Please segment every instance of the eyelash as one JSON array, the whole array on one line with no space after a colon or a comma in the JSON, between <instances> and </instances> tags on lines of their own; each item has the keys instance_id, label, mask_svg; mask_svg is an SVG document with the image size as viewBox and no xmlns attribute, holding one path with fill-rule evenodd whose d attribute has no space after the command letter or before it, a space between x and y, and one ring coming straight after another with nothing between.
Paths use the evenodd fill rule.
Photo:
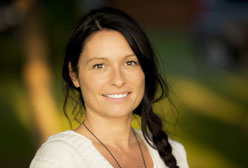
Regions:
<instances>
[{"instance_id":1,"label":"eyelash","mask_svg":"<svg viewBox=\"0 0 248 168\"><path fill-rule=\"evenodd\" d=\"M104 68L105 65L102 63L101 64L97 64L93 65L93 69L100 69ZM127 61L126 64L128 66L132 66L137 65L139 64L135 61Z\"/></svg>"},{"instance_id":2,"label":"eyelash","mask_svg":"<svg viewBox=\"0 0 248 168\"><path fill-rule=\"evenodd\" d=\"M137 65L138 63L134 61L127 61L126 63L128 66Z\"/></svg>"},{"instance_id":3,"label":"eyelash","mask_svg":"<svg viewBox=\"0 0 248 168\"><path fill-rule=\"evenodd\" d=\"M96 69L100 69L104 68L104 64L96 64L92 66L94 67L92 68ZM100 66L102 67L99 67Z\"/></svg>"}]
</instances>

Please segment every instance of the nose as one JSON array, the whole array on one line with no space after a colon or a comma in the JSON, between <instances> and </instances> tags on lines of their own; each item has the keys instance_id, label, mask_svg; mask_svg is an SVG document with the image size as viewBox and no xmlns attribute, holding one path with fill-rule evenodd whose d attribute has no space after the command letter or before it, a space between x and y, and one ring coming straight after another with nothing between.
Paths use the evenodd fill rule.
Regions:
<instances>
[{"instance_id":1,"label":"nose","mask_svg":"<svg viewBox=\"0 0 248 168\"><path fill-rule=\"evenodd\" d=\"M122 87L125 83L125 80L123 72L122 73L121 68L114 68L112 72L111 80L110 84L111 82L111 85L116 86L118 88Z\"/></svg>"}]
</instances>

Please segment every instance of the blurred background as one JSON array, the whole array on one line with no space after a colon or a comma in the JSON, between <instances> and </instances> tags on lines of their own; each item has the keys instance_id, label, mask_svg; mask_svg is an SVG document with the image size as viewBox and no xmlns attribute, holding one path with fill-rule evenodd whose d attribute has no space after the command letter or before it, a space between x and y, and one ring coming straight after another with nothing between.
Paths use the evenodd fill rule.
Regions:
<instances>
[{"instance_id":1,"label":"blurred background","mask_svg":"<svg viewBox=\"0 0 248 168\"><path fill-rule=\"evenodd\" d=\"M40 144L46 140L49 135L71 128L63 114L63 97L61 72L64 55L64 49L72 30L81 16L93 8L104 6L111 6L124 10L134 17L147 33L157 54L173 93L173 98L177 108L173 113L168 112L161 114L167 120L165 128L171 132L173 138L183 143L186 149L190 168L243 168L248 167L248 39L248 0L159 0L155 1L143 0L72 0L68 1L54 0L0 0L0 72L1 76L0 89L0 167L13 168L24 168L28 166ZM156 108L159 114L161 108L166 109L169 105L165 102L161 102Z\"/></svg>"}]
</instances>

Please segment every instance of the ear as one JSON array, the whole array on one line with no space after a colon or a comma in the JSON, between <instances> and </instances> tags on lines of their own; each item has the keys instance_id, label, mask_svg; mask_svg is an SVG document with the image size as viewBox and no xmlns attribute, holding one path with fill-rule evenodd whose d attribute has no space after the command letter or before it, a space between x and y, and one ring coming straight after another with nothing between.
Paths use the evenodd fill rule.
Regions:
<instances>
[{"instance_id":1,"label":"ear","mask_svg":"<svg viewBox=\"0 0 248 168\"><path fill-rule=\"evenodd\" d=\"M72 70L72 66L70 61L68 64L69 71L69 75L71 79L71 80L76 88L79 88L80 86L77 74L76 72Z\"/></svg>"}]
</instances>

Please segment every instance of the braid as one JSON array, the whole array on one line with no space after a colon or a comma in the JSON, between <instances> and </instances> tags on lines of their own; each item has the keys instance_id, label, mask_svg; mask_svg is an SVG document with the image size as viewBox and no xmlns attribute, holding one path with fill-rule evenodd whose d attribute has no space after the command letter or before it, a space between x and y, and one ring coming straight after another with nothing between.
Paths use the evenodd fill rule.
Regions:
<instances>
[{"instance_id":1,"label":"braid","mask_svg":"<svg viewBox=\"0 0 248 168\"><path fill-rule=\"evenodd\" d=\"M70 95L70 90L73 89L80 93L81 97L82 107L84 107L84 101L79 89L77 90L74 86L69 75L69 71L68 64L71 63L73 72L77 72L79 67L77 67L80 55L88 39L95 33L103 29L108 29L120 32L125 38L138 59L143 71L145 75L145 92L142 103L133 112L142 116L142 132L147 142L158 151L165 164L171 168L178 168L177 163L175 158L172 153L172 148L169 143L167 134L162 129L162 122L158 115L155 114L152 109L152 104L159 101L163 98L167 98L169 101L168 90L168 86L160 75L158 68L159 65L152 47L146 35L136 22L127 14L117 9L106 7L93 10L83 17L80 21L78 25L74 30L66 49L66 54L63 69L63 77L66 83L66 92L65 96L66 96L64 108L66 111L67 99L77 95ZM161 91L161 95L156 99L155 98L156 91ZM147 128L151 131L152 137L149 136ZM74 113L74 117L80 115L81 109L79 113ZM77 99L74 99L76 103L78 103ZM158 90L159 86L161 90ZM69 115L66 114L69 119ZM152 144L148 142L154 142Z\"/></svg>"},{"instance_id":2,"label":"braid","mask_svg":"<svg viewBox=\"0 0 248 168\"><path fill-rule=\"evenodd\" d=\"M177 166L177 162L175 158L172 153L172 148L168 140L168 136L167 135L162 129L162 122L159 116L153 112L151 104L149 106L147 101L146 103L144 98L143 102L142 107L143 105L142 112L142 131L144 136L146 140L149 144L151 146L157 150L160 156L168 167L171 168L180 168ZM152 136L153 137L149 136L147 129L147 125L152 135ZM152 141L154 145L153 145L148 141Z\"/></svg>"}]
</instances>

